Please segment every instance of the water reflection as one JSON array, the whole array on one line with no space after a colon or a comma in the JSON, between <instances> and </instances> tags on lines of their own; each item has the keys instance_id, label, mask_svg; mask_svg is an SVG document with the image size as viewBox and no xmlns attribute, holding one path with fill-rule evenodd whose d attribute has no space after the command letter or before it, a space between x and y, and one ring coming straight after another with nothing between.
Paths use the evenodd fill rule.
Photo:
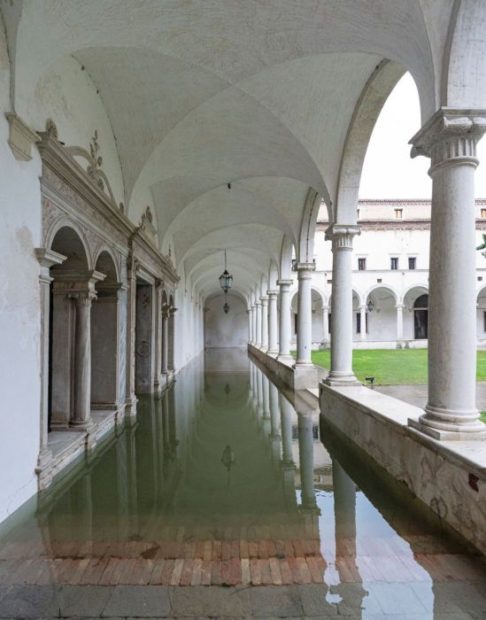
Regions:
<instances>
[{"instance_id":1,"label":"water reflection","mask_svg":"<svg viewBox=\"0 0 486 620\"><path fill-rule=\"evenodd\" d=\"M40 578L59 583L114 584L118 583L251 584L320 583L325 604L364 618L373 613L418 613L430 618L452 605L446 585L450 582L473 588L477 600L484 585L484 569L458 542L446 537L427 513L420 517L413 500L386 492L371 467L349 454L332 434L320 440L317 408L307 399L280 391L257 366L236 357L236 372L227 358L219 368L214 359L192 363L159 399L146 397L140 400L138 425L126 428L99 457L84 466L70 483L43 497L36 518L22 523L0 542L0 583L37 583ZM475 598L469 591L468 603Z\"/></svg>"}]
</instances>

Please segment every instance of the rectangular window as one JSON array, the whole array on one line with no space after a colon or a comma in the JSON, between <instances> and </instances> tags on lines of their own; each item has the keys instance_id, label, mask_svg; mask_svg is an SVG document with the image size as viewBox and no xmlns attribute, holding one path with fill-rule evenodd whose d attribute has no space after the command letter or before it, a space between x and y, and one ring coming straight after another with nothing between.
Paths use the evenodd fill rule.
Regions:
<instances>
[{"instance_id":1,"label":"rectangular window","mask_svg":"<svg viewBox=\"0 0 486 620\"><path fill-rule=\"evenodd\" d=\"M398 270L399 262L399 258L397 257L391 257L391 270Z\"/></svg>"},{"instance_id":2,"label":"rectangular window","mask_svg":"<svg viewBox=\"0 0 486 620\"><path fill-rule=\"evenodd\" d=\"M357 334L361 334L361 314L362 313L358 312L356 314L356 332Z\"/></svg>"},{"instance_id":3,"label":"rectangular window","mask_svg":"<svg viewBox=\"0 0 486 620\"><path fill-rule=\"evenodd\" d=\"M409 270L415 270L416 268L416 257L408 257L408 266Z\"/></svg>"},{"instance_id":4,"label":"rectangular window","mask_svg":"<svg viewBox=\"0 0 486 620\"><path fill-rule=\"evenodd\" d=\"M358 270L362 271L365 270L366 270L366 258L358 258Z\"/></svg>"},{"instance_id":5,"label":"rectangular window","mask_svg":"<svg viewBox=\"0 0 486 620\"><path fill-rule=\"evenodd\" d=\"M482 219L486 219L486 208L482 208L481 207L480 216Z\"/></svg>"},{"instance_id":6,"label":"rectangular window","mask_svg":"<svg viewBox=\"0 0 486 620\"><path fill-rule=\"evenodd\" d=\"M403 217L403 209L401 208L398 208L394 209L394 214L396 219L402 219Z\"/></svg>"}]
</instances>

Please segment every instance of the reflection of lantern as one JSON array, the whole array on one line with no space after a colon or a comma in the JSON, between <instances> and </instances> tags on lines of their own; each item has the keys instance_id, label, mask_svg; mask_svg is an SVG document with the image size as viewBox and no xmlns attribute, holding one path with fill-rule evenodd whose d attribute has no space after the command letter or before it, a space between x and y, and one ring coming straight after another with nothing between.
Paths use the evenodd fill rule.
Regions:
<instances>
[{"instance_id":1,"label":"reflection of lantern","mask_svg":"<svg viewBox=\"0 0 486 620\"><path fill-rule=\"evenodd\" d=\"M223 307L224 313L226 314L228 313L230 308L230 307L226 300L225 303ZM226 296L226 293L225 294Z\"/></svg>"},{"instance_id":2,"label":"reflection of lantern","mask_svg":"<svg viewBox=\"0 0 486 620\"><path fill-rule=\"evenodd\" d=\"M221 287L225 293L225 295L232 286L233 281L233 277L227 270L227 264L226 249L225 252L225 267L224 271L219 277L219 282Z\"/></svg>"}]
</instances>

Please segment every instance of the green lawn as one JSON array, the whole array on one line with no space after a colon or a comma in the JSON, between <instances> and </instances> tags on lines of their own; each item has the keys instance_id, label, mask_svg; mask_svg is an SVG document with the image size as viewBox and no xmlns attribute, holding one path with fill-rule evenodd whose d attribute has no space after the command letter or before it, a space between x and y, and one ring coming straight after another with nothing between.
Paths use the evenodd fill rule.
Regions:
<instances>
[{"instance_id":1,"label":"green lawn","mask_svg":"<svg viewBox=\"0 0 486 620\"><path fill-rule=\"evenodd\" d=\"M400 384L423 384L427 382L427 349L370 349L368 350L353 350L353 369L358 379L363 382L366 376L375 376L375 384L387 385ZM330 368L330 350L313 351L312 359L315 364L326 368ZM486 351L478 351L477 381L486 381Z\"/></svg>"},{"instance_id":2,"label":"green lawn","mask_svg":"<svg viewBox=\"0 0 486 620\"><path fill-rule=\"evenodd\" d=\"M480 419L485 423L486 423L486 411L482 411L480 415Z\"/></svg>"}]
</instances>

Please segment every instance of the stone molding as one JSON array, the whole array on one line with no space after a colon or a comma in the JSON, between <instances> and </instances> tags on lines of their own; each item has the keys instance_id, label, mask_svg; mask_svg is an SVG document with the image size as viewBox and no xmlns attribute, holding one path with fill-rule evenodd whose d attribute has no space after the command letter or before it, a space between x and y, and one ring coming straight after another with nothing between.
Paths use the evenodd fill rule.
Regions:
<instances>
[{"instance_id":1,"label":"stone molding","mask_svg":"<svg viewBox=\"0 0 486 620\"><path fill-rule=\"evenodd\" d=\"M431 157L432 171L437 166L448 162L469 163L475 167L479 163L476 157L476 144L486 130L486 110L459 109L442 107L428 121L412 138L409 142L412 146L411 157L422 156Z\"/></svg>"},{"instance_id":2,"label":"stone molding","mask_svg":"<svg viewBox=\"0 0 486 620\"><path fill-rule=\"evenodd\" d=\"M74 158L72 152L58 141L56 132L50 129L39 134L41 138L38 147L42 161L41 189L43 196L43 225L44 245L48 247L52 232L64 215L80 225L87 240L92 261L102 246L117 247L119 274L126 269L122 255L133 254L149 273L175 286L179 279L171 261L159 252L147 233L147 225L144 219L138 227L128 218L109 195L100 187L98 176L90 175Z\"/></svg>"},{"instance_id":3,"label":"stone molding","mask_svg":"<svg viewBox=\"0 0 486 620\"><path fill-rule=\"evenodd\" d=\"M279 280L277 281L277 285L281 287L288 287L292 286L293 282L293 281L289 279L290 280Z\"/></svg>"},{"instance_id":4,"label":"stone molding","mask_svg":"<svg viewBox=\"0 0 486 620\"><path fill-rule=\"evenodd\" d=\"M40 140L40 136L34 131L15 113L6 113L6 117L9 125L9 134L8 143L16 159L20 161L30 161L32 158L32 146Z\"/></svg>"}]
</instances>

